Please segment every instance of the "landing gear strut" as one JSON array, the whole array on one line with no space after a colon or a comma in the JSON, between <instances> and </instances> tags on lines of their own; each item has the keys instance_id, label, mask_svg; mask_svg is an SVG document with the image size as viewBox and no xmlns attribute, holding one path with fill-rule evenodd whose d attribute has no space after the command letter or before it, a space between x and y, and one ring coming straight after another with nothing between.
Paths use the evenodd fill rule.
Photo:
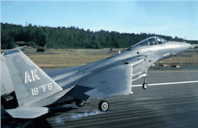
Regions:
<instances>
[{"instance_id":1,"label":"landing gear strut","mask_svg":"<svg viewBox=\"0 0 198 128\"><path fill-rule=\"evenodd\" d=\"M148 88L148 84L146 82L146 78L144 76L144 82L142 87L144 87L142 88L146 90Z\"/></svg>"},{"instance_id":2,"label":"landing gear strut","mask_svg":"<svg viewBox=\"0 0 198 128\"><path fill-rule=\"evenodd\" d=\"M106 112L109 108L109 103L106 101L102 100L101 102L100 100L99 106L98 104L99 110Z\"/></svg>"},{"instance_id":3,"label":"landing gear strut","mask_svg":"<svg viewBox=\"0 0 198 128\"><path fill-rule=\"evenodd\" d=\"M86 101L84 100L79 99L75 99L76 105L79 107L81 107L85 105Z\"/></svg>"}]
</instances>

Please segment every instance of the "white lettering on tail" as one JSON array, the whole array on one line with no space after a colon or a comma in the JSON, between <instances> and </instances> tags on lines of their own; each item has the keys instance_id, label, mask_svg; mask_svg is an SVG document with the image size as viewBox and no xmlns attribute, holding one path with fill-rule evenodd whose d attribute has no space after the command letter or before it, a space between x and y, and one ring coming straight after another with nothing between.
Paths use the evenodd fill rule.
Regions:
<instances>
[{"instance_id":1,"label":"white lettering on tail","mask_svg":"<svg viewBox=\"0 0 198 128\"><path fill-rule=\"evenodd\" d=\"M38 95L39 91L38 93L38 88L32 88L31 91L32 89L32 93L33 97L34 95Z\"/></svg>"},{"instance_id":2,"label":"white lettering on tail","mask_svg":"<svg viewBox=\"0 0 198 128\"><path fill-rule=\"evenodd\" d=\"M30 75L28 71L25 71L25 83L27 83L29 82L27 81L32 82L32 78L31 80Z\"/></svg>"},{"instance_id":3,"label":"white lettering on tail","mask_svg":"<svg viewBox=\"0 0 198 128\"><path fill-rule=\"evenodd\" d=\"M52 90L53 86L52 87L52 83L49 83L48 85L48 89L51 90Z\"/></svg>"},{"instance_id":4,"label":"white lettering on tail","mask_svg":"<svg viewBox=\"0 0 198 128\"><path fill-rule=\"evenodd\" d=\"M44 92L45 93L51 91L53 88L53 84L52 83L48 83L48 84L41 85L37 87L33 88L31 88L32 94L32 96L38 95L40 93Z\"/></svg>"},{"instance_id":5,"label":"white lettering on tail","mask_svg":"<svg viewBox=\"0 0 198 128\"><path fill-rule=\"evenodd\" d=\"M35 76L37 80L41 80L40 79L37 74L37 72L36 74L37 69L35 69L33 74L34 76L34 78ZM31 71L33 71L32 69Z\"/></svg>"},{"instance_id":6,"label":"white lettering on tail","mask_svg":"<svg viewBox=\"0 0 198 128\"><path fill-rule=\"evenodd\" d=\"M30 78L30 73L27 71L25 71L25 84L29 82L34 82L32 81L40 80L40 78L37 73L37 69L33 70L31 70L31 76Z\"/></svg>"}]
</instances>

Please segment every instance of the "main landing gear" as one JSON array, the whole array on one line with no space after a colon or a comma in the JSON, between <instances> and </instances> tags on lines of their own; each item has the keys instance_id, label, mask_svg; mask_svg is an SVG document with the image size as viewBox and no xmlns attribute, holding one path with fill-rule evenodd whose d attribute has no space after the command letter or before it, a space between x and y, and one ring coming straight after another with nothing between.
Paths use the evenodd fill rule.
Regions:
<instances>
[{"instance_id":1,"label":"main landing gear","mask_svg":"<svg viewBox=\"0 0 198 128\"><path fill-rule=\"evenodd\" d=\"M109 108L109 103L107 101L101 100L98 105L99 110L106 112ZM84 100L79 99L75 99L75 102L78 107L81 107L85 105L86 101Z\"/></svg>"},{"instance_id":2,"label":"main landing gear","mask_svg":"<svg viewBox=\"0 0 198 128\"><path fill-rule=\"evenodd\" d=\"M144 87L142 88L146 90L148 88L148 84L146 82L146 78L144 76L144 82L142 87Z\"/></svg>"},{"instance_id":3,"label":"main landing gear","mask_svg":"<svg viewBox=\"0 0 198 128\"><path fill-rule=\"evenodd\" d=\"M106 112L109 108L109 103L106 101L102 100L101 102L100 100L99 106L98 104L99 110Z\"/></svg>"},{"instance_id":4,"label":"main landing gear","mask_svg":"<svg viewBox=\"0 0 198 128\"><path fill-rule=\"evenodd\" d=\"M84 100L79 99L75 99L76 105L79 107L81 107L85 105L86 101Z\"/></svg>"}]
</instances>

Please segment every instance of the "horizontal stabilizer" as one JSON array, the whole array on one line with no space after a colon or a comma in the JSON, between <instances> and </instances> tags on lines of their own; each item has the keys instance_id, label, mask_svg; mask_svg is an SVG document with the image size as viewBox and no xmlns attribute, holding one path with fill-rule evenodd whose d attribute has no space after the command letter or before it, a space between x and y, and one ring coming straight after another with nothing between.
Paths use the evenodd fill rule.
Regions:
<instances>
[{"instance_id":1,"label":"horizontal stabilizer","mask_svg":"<svg viewBox=\"0 0 198 128\"><path fill-rule=\"evenodd\" d=\"M14 118L18 118L31 119L36 118L45 114L48 113L48 108L44 107L27 107L25 108L21 107L23 108L9 109L5 110L6 112Z\"/></svg>"}]
</instances>

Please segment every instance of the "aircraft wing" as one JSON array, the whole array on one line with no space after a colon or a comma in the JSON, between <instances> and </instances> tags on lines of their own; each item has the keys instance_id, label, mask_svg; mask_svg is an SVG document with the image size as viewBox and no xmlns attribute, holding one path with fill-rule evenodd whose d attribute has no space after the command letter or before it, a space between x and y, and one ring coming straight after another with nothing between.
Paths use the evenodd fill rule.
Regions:
<instances>
[{"instance_id":1,"label":"aircraft wing","mask_svg":"<svg viewBox=\"0 0 198 128\"><path fill-rule=\"evenodd\" d=\"M131 88L132 82L132 78L133 66L136 65L137 65L145 61L145 57L139 56L138 57L134 57L134 58L122 61L111 67L104 70L98 71L94 73L91 73L90 75L83 78L77 83L80 85L85 86L93 88L93 89L87 92L84 93L87 95L98 99L102 99L118 95L127 95L132 93Z\"/></svg>"}]
</instances>

